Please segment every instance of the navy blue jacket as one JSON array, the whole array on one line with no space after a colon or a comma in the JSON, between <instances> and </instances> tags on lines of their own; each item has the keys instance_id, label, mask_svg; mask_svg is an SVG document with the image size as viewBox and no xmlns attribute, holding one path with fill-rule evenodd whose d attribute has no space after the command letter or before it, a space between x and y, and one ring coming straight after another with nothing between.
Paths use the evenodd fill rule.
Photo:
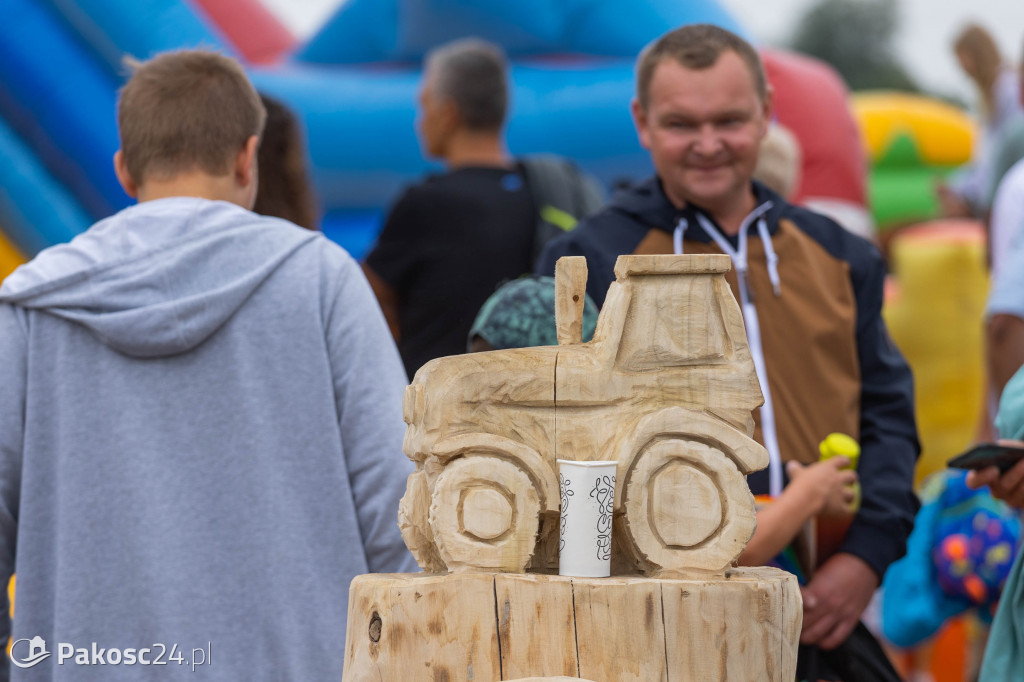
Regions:
<instances>
[{"instance_id":1,"label":"navy blue jacket","mask_svg":"<svg viewBox=\"0 0 1024 682\"><path fill-rule=\"evenodd\" d=\"M749 288L757 310L783 460L817 461L817 444L832 432L844 432L858 439L862 450L858 469L862 491L861 507L852 523L835 538L819 537L822 551L846 551L866 561L881 577L890 563L903 555L918 504L913 488L913 475L920 448L914 418L912 377L909 367L889 337L881 315L885 269L880 253L870 242L849 233L824 216L790 204L756 182L753 186L758 205L771 204L764 216L778 264L781 286L777 296L768 274L766 250L753 223L748 240ZM600 306L612 280L615 260L620 254L673 252L673 230L684 224L684 253L722 253L700 224L698 215L713 223L710 217L692 205L680 210L667 199L657 177L617 193L603 210L548 245L537 264L537 273L550 275L559 256L585 255L589 271L587 291ZM761 471L748 478L754 494L767 492L767 473ZM727 276L738 300L735 272ZM761 441L759 423L754 436Z\"/></svg>"}]
</instances>

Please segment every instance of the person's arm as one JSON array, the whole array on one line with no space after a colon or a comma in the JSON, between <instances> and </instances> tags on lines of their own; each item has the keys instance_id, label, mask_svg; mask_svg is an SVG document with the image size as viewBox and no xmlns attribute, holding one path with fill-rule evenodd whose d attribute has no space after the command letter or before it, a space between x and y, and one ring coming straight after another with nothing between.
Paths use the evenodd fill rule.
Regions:
<instances>
[{"instance_id":1,"label":"person's arm","mask_svg":"<svg viewBox=\"0 0 1024 682\"><path fill-rule=\"evenodd\" d=\"M413 467L402 450L405 427L402 416L402 400L406 377L396 349L379 308L367 283L353 260L339 249L325 249L326 307L325 315L327 339L342 444L367 564L371 572L403 572L416 570L416 565L400 534L397 521L398 505Z\"/></svg>"},{"instance_id":2,"label":"person's arm","mask_svg":"<svg viewBox=\"0 0 1024 682\"><path fill-rule=\"evenodd\" d=\"M428 246L425 241L432 217L427 212L429 202L421 198L421 193L414 187L404 193L391 209L374 245L362 265L363 272L370 285L396 344L401 341L400 314L403 295L408 289Z\"/></svg>"},{"instance_id":3,"label":"person's arm","mask_svg":"<svg viewBox=\"0 0 1024 682\"><path fill-rule=\"evenodd\" d=\"M997 441L1001 444L1013 447L1024 447L1024 442L1019 440L1024 429L1024 368L1018 368L1002 388L997 416L995 422L995 429L1008 438ZM989 487L993 496L1019 508L1024 508L1024 461L1020 461L1003 474L997 467L989 467L983 470L968 472L966 483L971 488Z\"/></svg>"},{"instance_id":4,"label":"person's arm","mask_svg":"<svg viewBox=\"0 0 1024 682\"><path fill-rule=\"evenodd\" d=\"M879 577L872 566L857 556L849 553L839 552L831 557L817 569L810 583L802 590L804 613L800 642L806 645L815 645L826 650L834 649L845 641L856 626L880 583Z\"/></svg>"},{"instance_id":5,"label":"person's arm","mask_svg":"<svg viewBox=\"0 0 1024 682\"><path fill-rule=\"evenodd\" d=\"M851 632L889 565L905 553L906 543L919 505L913 489L915 466L920 449L915 426L912 376L908 365L889 337L881 313L883 293L884 269L880 254L873 250L855 266L851 263L851 275L857 300L857 340L861 379L860 459L858 469L862 493L861 505L837 554L820 566L804 592L805 606L804 628L801 641L828 649L839 645Z\"/></svg>"},{"instance_id":6,"label":"person's arm","mask_svg":"<svg viewBox=\"0 0 1024 682\"><path fill-rule=\"evenodd\" d=\"M994 498L1004 501L1008 504L1020 509L1024 509L1024 460L1018 462L1002 475L997 467L990 467L984 470L968 472L966 482L969 487L975 489L988 485ZM1024 442L1009 440L999 440L1000 443L1018 447L1024 447Z\"/></svg>"},{"instance_id":7,"label":"person's arm","mask_svg":"<svg viewBox=\"0 0 1024 682\"><path fill-rule=\"evenodd\" d=\"M854 500L855 495L852 485L858 479L855 472L841 470L850 463L845 457L836 457L804 467L794 460L787 464L787 473L791 481L778 498L758 511L755 534L737 560L740 565L756 566L763 565L775 557L792 542L807 521L818 515L848 513L847 508Z\"/></svg>"},{"instance_id":8,"label":"person's arm","mask_svg":"<svg viewBox=\"0 0 1024 682\"><path fill-rule=\"evenodd\" d=\"M992 395L998 399L1008 381L1024 363L1024 319L1013 314L993 314L986 325L986 348L988 371L988 378ZM1018 294L1024 303L1024 290Z\"/></svg>"},{"instance_id":9,"label":"person's arm","mask_svg":"<svg viewBox=\"0 0 1024 682\"><path fill-rule=\"evenodd\" d=\"M940 211L940 215L944 218L969 218L973 217L973 212L970 205L964 197L954 188L945 184L939 184L936 188L936 196Z\"/></svg>"},{"instance_id":10,"label":"person's arm","mask_svg":"<svg viewBox=\"0 0 1024 682\"><path fill-rule=\"evenodd\" d=\"M1002 263L995 274L986 304L986 322L985 332L986 368L991 396L998 401L1008 381L1024 363L1024 235L1019 234L1012 238L1004 240L1009 246L1008 253L1004 254ZM1006 216L1001 202L993 228L999 228L1002 232L1019 229L1017 225L1002 224Z\"/></svg>"},{"instance_id":11,"label":"person's arm","mask_svg":"<svg viewBox=\"0 0 1024 682\"><path fill-rule=\"evenodd\" d=\"M390 285L365 262L362 267L365 276L377 300L392 336L397 344L401 339L399 307L399 300L398 295L394 288Z\"/></svg>"},{"instance_id":12,"label":"person's arm","mask_svg":"<svg viewBox=\"0 0 1024 682\"><path fill-rule=\"evenodd\" d=\"M881 315L884 277L884 267L880 255L874 250L871 259L855 281L858 309L857 341L861 380L861 411L859 440L862 452L858 467L862 491L862 504L839 551L857 555L874 570L879 580L889 565L905 553L906 544L919 504L914 491L914 473L920 450L914 412L913 380L910 368L890 338Z\"/></svg>"},{"instance_id":13,"label":"person's arm","mask_svg":"<svg viewBox=\"0 0 1024 682\"><path fill-rule=\"evenodd\" d=\"M991 170L987 179L983 201L984 206L989 210L993 208L1002 181L1012 167L1019 161L1024 158L1024 120L1014 120L1001 132L995 145ZM1018 110L1020 105L1014 104ZM991 218L991 214L987 217Z\"/></svg>"},{"instance_id":14,"label":"person's arm","mask_svg":"<svg viewBox=\"0 0 1024 682\"><path fill-rule=\"evenodd\" d=\"M26 396L26 360L27 354L26 333L20 313L12 306L0 304L0 641L7 642L11 633L11 626L7 586L14 571L18 511L20 500L22 450ZM3 655L0 665L0 680L7 680L9 676L8 657Z\"/></svg>"}]
</instances>

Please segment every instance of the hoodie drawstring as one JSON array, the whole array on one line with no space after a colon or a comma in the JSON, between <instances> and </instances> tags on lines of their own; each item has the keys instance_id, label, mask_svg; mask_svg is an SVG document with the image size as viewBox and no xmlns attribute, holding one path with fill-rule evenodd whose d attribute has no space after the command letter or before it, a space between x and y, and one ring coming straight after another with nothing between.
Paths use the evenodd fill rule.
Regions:
<instances>
[{"instance_id":1,"label":"hoodie drawstring","mask_svg":"<svg viewBox=\"0 0 1024 682\"><path fill-rule=\"evenodd\" d=\"M758 221L758 232L765 249L769 275L776 297L781 294L781 285L778 269L778 257L773 247L767 225L763 216L772 206L772 202L765 202L744 219L739 229L739 249L734 249L730 243L708 219L698 213L697 220L705 231L725 253L729 255L737 272L742 312L747 334L749 347L764 401L760 408L761 426L764 443L769 455L769 494L776 498L783 490L783 471L773 406L767 373L758 317L748 282L747 237L751 223ZM682 217L674 230L674 249L676 254L683 254L683 237L688 224Z\"/></svg>"},{"instance_id":2,"label":"hoodie drawstring","mask_svg":"<svg viewBox=\"0 0 1024 682\"><path fill-rule=\"evenodd\" d=\"M778 297L781 295L781 282L778 269L779 258L773 246L766 222L763 217L758 221L757 228L765 250L769 279L772 285L775 296Z\"/></svg>"},{"instance_id":3,"label":"hoodie drawstring","mask_svg":"<svg viewBox=\"0 0 1024 682\"><path fill-rule=\"evenodd\" d=\"M674 252L677 254L683 254L683 240L688 224L687 220L681 216L673 233Z\"/></svg>"}]
</instances>

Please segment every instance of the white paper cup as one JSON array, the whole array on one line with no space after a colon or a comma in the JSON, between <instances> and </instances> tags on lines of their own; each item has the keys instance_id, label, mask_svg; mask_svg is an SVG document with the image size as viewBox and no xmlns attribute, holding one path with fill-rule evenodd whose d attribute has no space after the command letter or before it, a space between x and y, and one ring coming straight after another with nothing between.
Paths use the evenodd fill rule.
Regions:
<instances>
[{"instance_id":1,"label":"white paper cup","mask_svg":"<svg viewBox=\"0 0 1024 682\"><path fill-rule=\"evenodd\" d=\"M613 509L617 461L580 461L558 460L561 498L559 540L559 574L564 576L587 577L609 577L610 571Z\"/></svg>"}]
</instances>

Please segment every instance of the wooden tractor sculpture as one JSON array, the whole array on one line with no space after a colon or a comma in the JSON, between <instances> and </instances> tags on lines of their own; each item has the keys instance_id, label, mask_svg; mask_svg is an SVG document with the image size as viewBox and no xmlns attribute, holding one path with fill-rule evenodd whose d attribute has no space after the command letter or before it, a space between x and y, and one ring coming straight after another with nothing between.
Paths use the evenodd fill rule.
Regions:
<instances>
[{"instance_id":1,"label":"wooden tractor sculpture","mask_svg":"<svg viewBox=\"0 0 1024 682\"><path fill-rule=\"evenodd\" d=\"M352 584L345 679L505 680L538 675L564 675L606 682L625 680L793 680L801 615L799 590L793 577L771 568L731 568L756 528L754 505L745 476L768 465L767 451L753 439L752 412L762 400L739 309L724 276L731 266L727 255L621 256L592 341L580 342L587 267L583 258L562 258L556 269L556 323L560 345L497 351L436 359L421 368L404 395L405 453L417 464L400 507L399 522L406 543L427 575L359 577ZM557 577L560 496L557 459L616 461L611 579ZM742 655L729 655L730 643L742 645Z\"/></svg>"}]
</instances>

